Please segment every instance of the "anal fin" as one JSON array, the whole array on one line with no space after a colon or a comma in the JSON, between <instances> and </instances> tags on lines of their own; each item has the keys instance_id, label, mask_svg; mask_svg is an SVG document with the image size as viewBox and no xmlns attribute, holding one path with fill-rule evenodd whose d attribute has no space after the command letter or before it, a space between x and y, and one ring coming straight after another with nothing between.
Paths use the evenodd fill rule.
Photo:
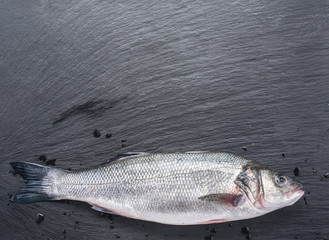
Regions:
<instances>
[{"instance_id":1,"label":"anal fin","mask_svg":"<svg viewBox=\"0 0 329 240\"><path fill-rule=\"evenodd\" d=\"M116 214L116 213L112 211L105 208L94 205L91 207L91 208L97 211L110 214Z\"/></svg>"}]
</instances>

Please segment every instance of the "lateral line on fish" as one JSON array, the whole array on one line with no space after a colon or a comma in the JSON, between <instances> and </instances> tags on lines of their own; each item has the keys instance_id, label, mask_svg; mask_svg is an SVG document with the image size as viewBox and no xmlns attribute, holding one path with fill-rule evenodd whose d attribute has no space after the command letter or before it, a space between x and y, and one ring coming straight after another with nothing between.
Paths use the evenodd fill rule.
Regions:
<instances>
[{"instance_id":1,"label":"lateral line on fish","mask_svg":"<svg viewBox=\"0 0 329 240\"><path fill-rule=\"evenodd\" d=\"M132 181L141 181L148 180L161 179L174 176L184 176L195 173L202 172L208 172L212 173L214 172L218 172L220 171L212 170L200 170L198 171L194 171L187 173L175 174L167 175L159 177L143 178L134 179L130 179L130 181L115 181L100 183L74 183L71 182L68 184L73 185L101 185L117 183L126 183Z\"/></svg>"}]
</instances>

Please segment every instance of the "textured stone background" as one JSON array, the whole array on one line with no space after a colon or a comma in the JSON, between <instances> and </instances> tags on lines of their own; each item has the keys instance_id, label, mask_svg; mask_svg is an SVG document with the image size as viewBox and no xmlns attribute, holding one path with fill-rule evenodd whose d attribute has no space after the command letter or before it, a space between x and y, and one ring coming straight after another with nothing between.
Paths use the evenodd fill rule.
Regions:
<instances>
[{"instance_id":1,"label":"textured stone background","mask_svg":"<svg viewBox=\"0 0 329 240\"><path fill-rule=\"evenodd\" d=\"M215 239L246 239L240 228L247 225L250 229L252 239L329 239L328 217L329 179L323 177L329 170L329 67L329 32L328 28L329 10L328 1L180 1L81 1L5 0L0 3L0 192L0 239L115 239L119 236L123 239L200 239L210 235ZM294 168L299 167L300 173L296 178L305 185L306 197L294 205L256 219L206 226L169 226L139 221L116 216L111 220L90 209L89 204L74 202L47 202L31 204L12 204L7 201L23 184L21 178L10 173L10 161L27 161L41 163L40 154L56 161L56 167L77 169L97 166L117 154L130 151L172 152L194 150L227 151L258 161L292 177ZM42 213L46 219L39 225L35 223L37 213ZM93 136L94 128L102 133L98 139ZM216 233L208 232L207 227L216 228ZM110 139L105 137L106 133L113 135Z\"/></svg>"}]
</instances>

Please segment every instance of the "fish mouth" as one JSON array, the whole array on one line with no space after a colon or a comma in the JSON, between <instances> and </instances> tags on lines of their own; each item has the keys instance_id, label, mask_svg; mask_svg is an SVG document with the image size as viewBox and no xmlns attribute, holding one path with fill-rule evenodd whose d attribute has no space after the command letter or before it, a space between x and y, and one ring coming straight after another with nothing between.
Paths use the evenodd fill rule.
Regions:
<instances>
[{"instance_id":1,"label":"fish mouth","mask_svg":"<svg viewBox=\"0 0 329 240\"><path fill-rule=\"evenodd\" d=\"M304 194L305 192L302 190L299 190L295 191L290 199L291 203L289 204L291 205L298 201Z\"/></svg>"},{"instance_id":2,"label":"fish mouth","mask_svg":"<svg viewBox=\"0 0 329 240\"><path fill-rule=\"evenodd\" d=\"M297 182L294 183L295 187L296 192L297 191L302 189L303 187L303 185Z\"/></svg>"},{"instance_id":3,"label":"fish mouth","mask_svg":"<svg viewBox=\"0 0 329 240\"><path fill-rule=\"evenodd\" d=\"M293 194L296 195L300 195L300 197L304 195L305 191L304 193L304 190L298 190Z\"/></svg>"},{"instance_id":4,"label":"fish mouth","mask_svg":"<svg viewBox=\"0 0 329 240\"><path fill-rule=\"evenodd\" d=\"M304 190L302 190L303 185L297 182L294 182L294 190L290 191L286 194L286 197L290 200L291 204L293 204L301 198L304 194L305 193Z\"/></svg>"}]
</instances>

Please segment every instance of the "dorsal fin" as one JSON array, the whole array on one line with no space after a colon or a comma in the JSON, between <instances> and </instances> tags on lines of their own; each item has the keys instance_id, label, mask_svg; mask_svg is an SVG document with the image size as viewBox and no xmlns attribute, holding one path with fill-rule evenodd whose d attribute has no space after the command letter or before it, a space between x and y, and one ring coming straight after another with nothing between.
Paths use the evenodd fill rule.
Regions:
<instances>
[{"instance_id":1,"label":"dorsal fin","mask_svg":"<svg viewBox=\"0 0 329 240\"><path fill-rule=\"evenodd\" d=\"M112 162L125 159L135 157L146 155L148 155L151 153L141 152L129 152L125 153L119 154L112 158L111 158L105 163L104 164L112 163Z\"/></svg>"},{"instance_id":2,"label":"dorsal fin","mask_svg":"<svg viewBox=\"0 0 329 240\"><path fill-rule=\"evenodd\" d=\"M208 153L208 151L188 151L186 152L185 153L195 154Z\"/></svg>"}]
</instances>

